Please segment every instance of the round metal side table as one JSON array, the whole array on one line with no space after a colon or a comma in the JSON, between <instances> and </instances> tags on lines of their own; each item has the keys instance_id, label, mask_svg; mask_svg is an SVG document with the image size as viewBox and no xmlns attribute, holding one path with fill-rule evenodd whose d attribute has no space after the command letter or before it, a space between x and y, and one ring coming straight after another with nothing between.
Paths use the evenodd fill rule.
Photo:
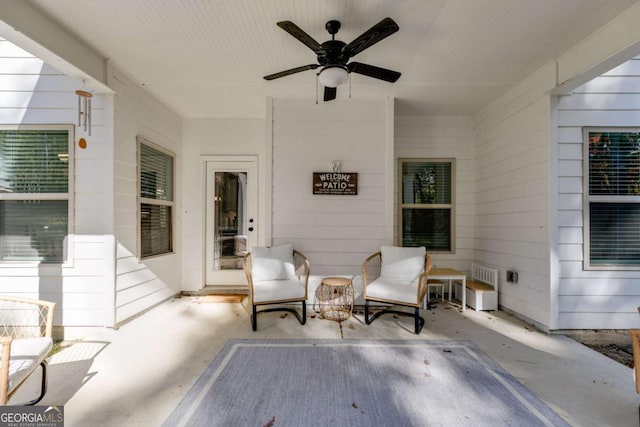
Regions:
<instances>
[{"instance_id":1,"label":"round metal side table","mask_svg":"<svg viewBox=\"0 0 640 427\"><path fill-rule=\"evenodd\" d=\"M354 299L354 294L352 280L345 277L327 277L322 279L321 283L316 294L317 304L319 308L320 316L325 319L339 321L343 321L349 318L352 314Z\"/></svg>"}]
</instances>

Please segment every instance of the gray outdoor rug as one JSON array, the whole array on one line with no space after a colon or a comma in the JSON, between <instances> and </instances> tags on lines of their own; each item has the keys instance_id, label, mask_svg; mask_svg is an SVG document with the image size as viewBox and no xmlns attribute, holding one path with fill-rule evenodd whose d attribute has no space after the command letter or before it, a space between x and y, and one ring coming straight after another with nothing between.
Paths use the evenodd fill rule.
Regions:
<instances>
[{"instance_id":1,"label":"gray outdoor rug","mask_svg":"<svg viewBox=\"0 0 640 427\"><path fill-rule=\"evenodd\" d=\"M415 340L229 340L167 420L164 426L459 426L569 426L557 414L471 342L462 340L419 341Z\"/></svg>"}]
</instances>

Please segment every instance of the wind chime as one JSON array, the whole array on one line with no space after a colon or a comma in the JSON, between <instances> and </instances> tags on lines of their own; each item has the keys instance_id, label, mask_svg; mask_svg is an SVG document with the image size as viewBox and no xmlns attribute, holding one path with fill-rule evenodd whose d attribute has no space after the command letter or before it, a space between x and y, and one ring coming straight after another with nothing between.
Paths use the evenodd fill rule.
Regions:
<instances>
[{"instance_id":1,"label":"wind chime","mask_svg":"<svg viewBox=\"0 0 640 427\"><path fill-rule=\"evenodd\" d=\"M78 127L82 127L86 133L88 130L88 135L91 136L91 111L92 107L91 104L92 100L91 99L93 95L89 92L84 90L76 90L75 92L78 97Z\"/></svg>"}]
</instances>

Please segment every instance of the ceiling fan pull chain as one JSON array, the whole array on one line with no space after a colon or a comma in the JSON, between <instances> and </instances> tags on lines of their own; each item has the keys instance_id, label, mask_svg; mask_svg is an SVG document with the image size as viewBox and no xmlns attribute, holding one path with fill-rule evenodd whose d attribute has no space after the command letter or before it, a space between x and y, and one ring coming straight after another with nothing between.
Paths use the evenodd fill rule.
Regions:
<instances>
[{"instance_id":1,"label":"ceiling fan pull chain","mask_svg":"<svg viewBox=\"0 0 640 427\"><path fill-rule=\"evenodd\" d=\"M318 93L319 77L319 73L317 73L316 76L316 106L318 103Z\"/></svg>"},{"instance_id":2,"label":"ceiling fan pull chain","mask_svg":"<svg viewBox=\"0 0 640 427\"><path fill-rule=\"evenodd\" d=\"M351 77L350 72L348 77L349 83L349 99L351 99Z\"/></svg>"}]
</instances>

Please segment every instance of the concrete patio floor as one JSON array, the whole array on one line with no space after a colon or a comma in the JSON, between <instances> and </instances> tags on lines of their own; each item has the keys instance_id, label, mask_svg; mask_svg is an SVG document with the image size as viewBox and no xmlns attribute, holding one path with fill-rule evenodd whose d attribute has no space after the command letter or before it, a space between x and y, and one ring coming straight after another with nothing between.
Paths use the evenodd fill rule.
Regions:
<instances>
[{"instance_id":1,"label":"concrete patio floor","mask_svg":"<svg viewBox=\"0 0 640 427\"><path fill-rule=\"evenodd\" d=\"M637 426L639 397L635 392L632 370L565 336L545 334L503 312L460 311L459 306L443 302L424 314L427 324L420 335L411 334L412 319L385 315L367 327L359 314L342 323L313 317L302 327L291 314L282 319L282 311L258 315L258 332L252 332L247 311L241 303L213 303L208 297L182 297L168 300L116 330L100 328L95 334L56 353L50 359L49 391L40 405L64 405L65 426L160 426L224 345L228 339L250 338L375 339L466 339L472 341L573 426ZM309 305L308 315L314 313Z\"/></svg>"}]
</instances>

